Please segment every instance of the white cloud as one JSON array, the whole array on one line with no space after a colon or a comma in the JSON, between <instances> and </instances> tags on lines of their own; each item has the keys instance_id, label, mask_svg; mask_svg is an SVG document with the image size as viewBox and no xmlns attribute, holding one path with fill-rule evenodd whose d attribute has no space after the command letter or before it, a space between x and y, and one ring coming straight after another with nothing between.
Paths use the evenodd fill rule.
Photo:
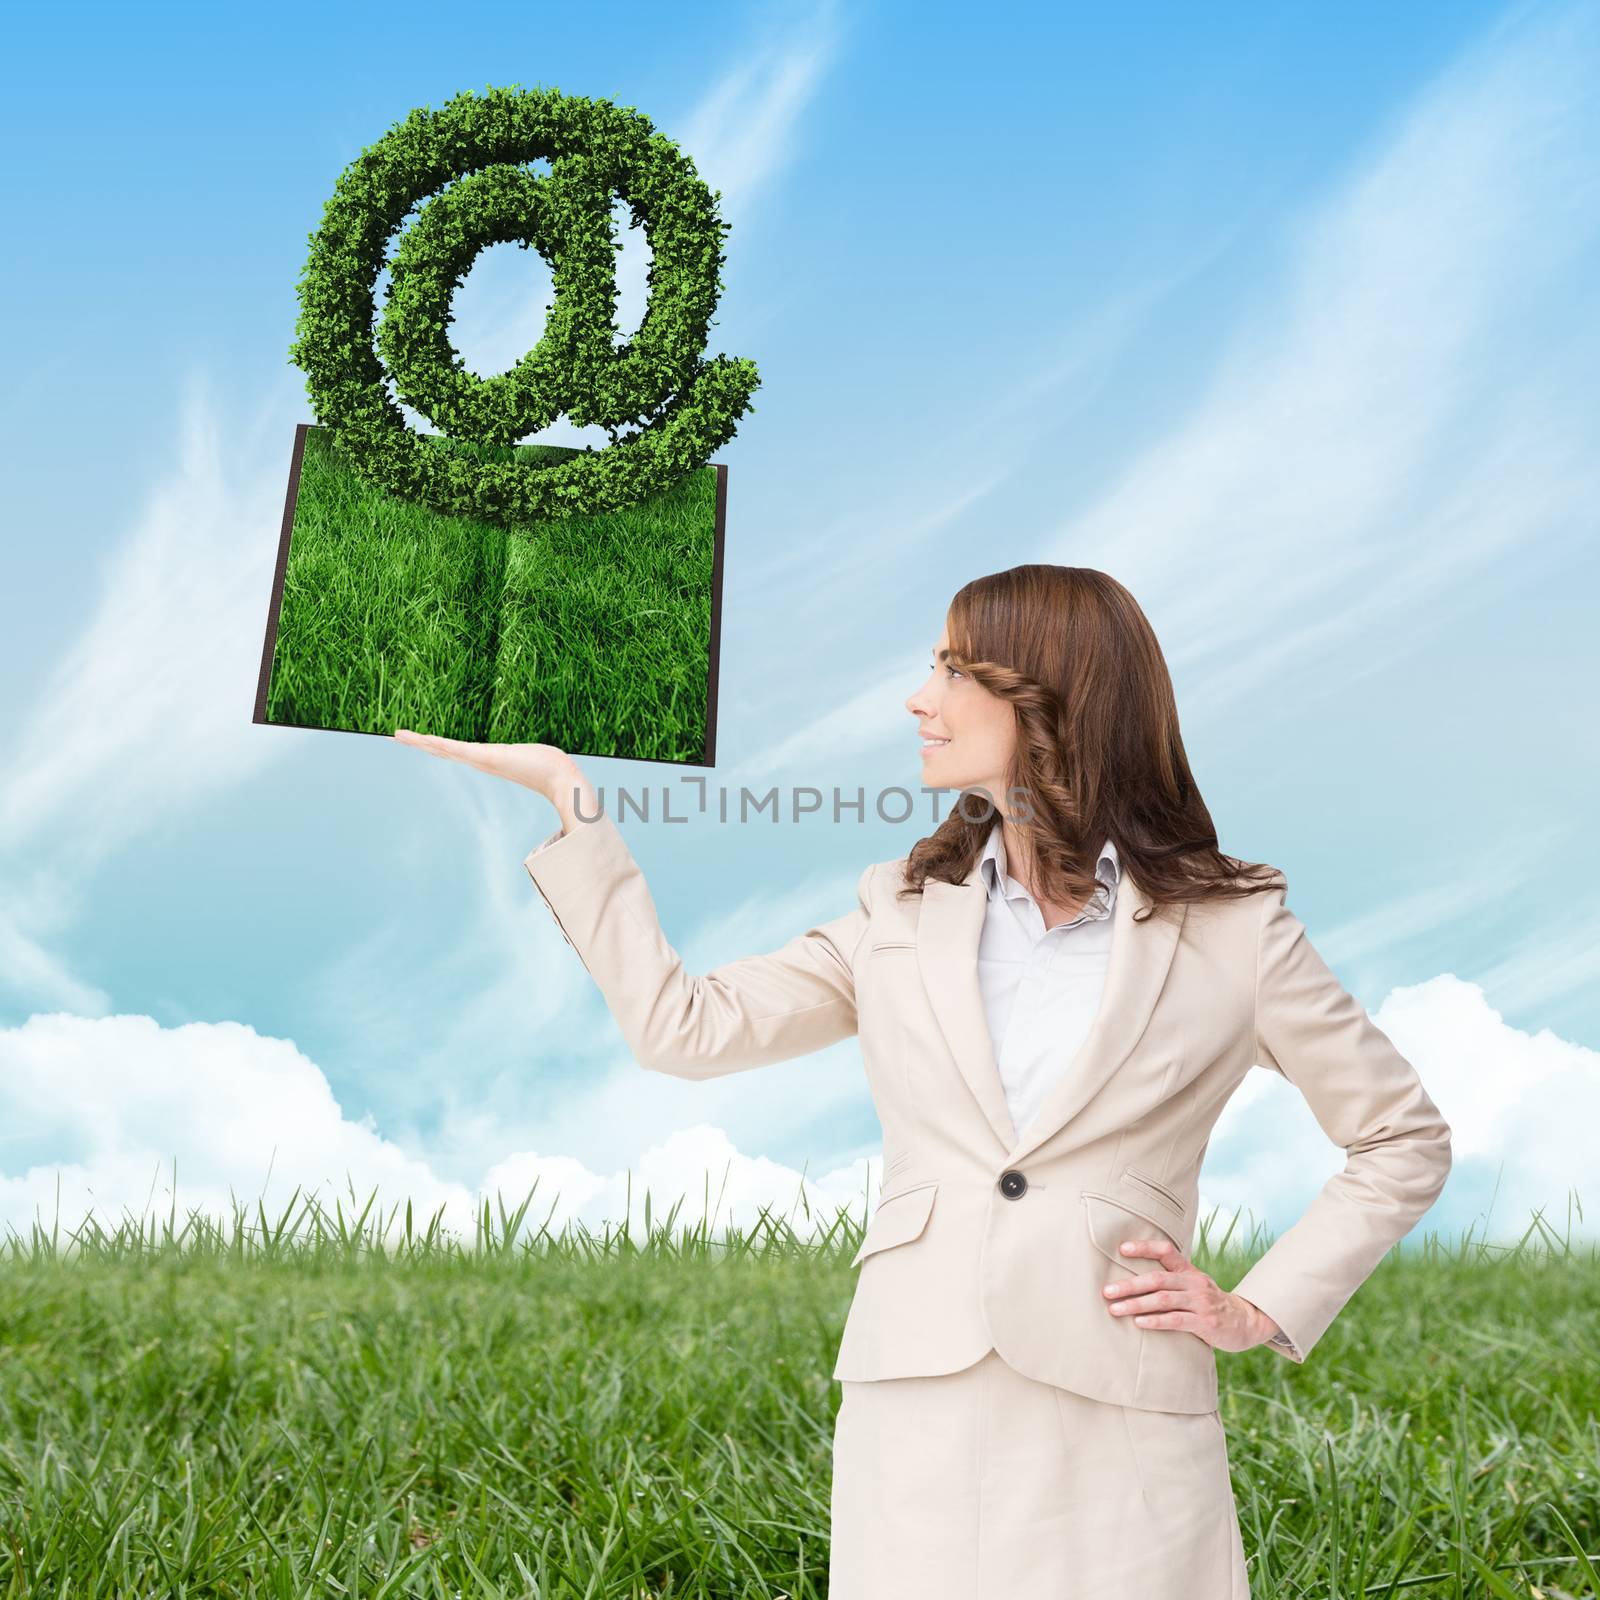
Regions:
<instances>
[{"instance_id":1,"label":"white cloud","mask_svg":"<svg viewBox=\"0 0 1600 1600\"><path fill-rule=\"evenodd\" d=\"M91 1213L113 1229L124 1215L166 1214L175 1161L178 1217L194 1211L229 1221L235 1199L249 1211L259 1197L271 1216L298 1186L327 1206L352 1192L363 1204L376 1189L376 1213L403 1212L408 1198L419 1221L441 1212L444 1227L468 1244L483 1196L512 1212L533 1191L525 1223L599 1232L624 1220L641 1234L647 1192L656 1226L678 1205L674 1226L755 1227L764 1211L811 1239L847 1206L859 1220L882 1175L876 1150L810 1179L783 1163L741 1152L726 1131L702 1118L662 1133L642 1123L629 1159L604 1172L554 1148L561 1135L541 1128L541 1148L484 1113L479 1151L502 1147L473 1187L443 1179L399 1144L343 1113L320 1069L292 1044L235 1023L192 1023L168 1029L141 1015L94 1019L42 1014L0 1034L0 1127L20 1129L54 1157L0 1176L0 1226L25 1234L36 1219L74 1227ZM1452 1128L1456 1169L1427 1226L1514 1241L1540 1207L1561 1214L1569 1190L1593 1181L1592 1129L1600 1112L1600 1054L1544 1031L1531 1035L1507 1026L1476 985L1446 975L1392 992L1373 1018L1415 1066ZM1263 1070L1250 1074L1217 1123L1202 1191L1203 1207L1242 1208L1281 1232L1345 1158L1324 1136L1297 1090ZM602 1072L590 1106L705 1091L622 1062Z\"/></svg>"},{"instance_id":2,"label":"white cloud","mask_svg":"<svg viewBox=\"0 0 1600 1600\"><path fill-rule=\"evenodd\" d=\"M1507 1024L1478 985L1445 973L1422 983L1393 989L1372 1017L1416 1070L1452 1130L1453 1170L1442 1195L1417 1231L1454 1235L1474 1223L1476 1235L1507 1242L1521 1237L1538 1211L1564 1216L1570 1189L1600 1217L1600 1169L1594 1159L1593 1129L1600 1114L1600 1053L1543 1029L1532 1035ZM1345 1166L1345 1153L1328 1141L1297 1088L1261 1068L1248 1076L1217 1122L1202 1183L1202 1211L1219 1207L1224 1219L1240 1207L1281 1233L1326 1179ZM1585 1236L1585 1226L1574 1222L1573 1237Z\"/></svg>"},{"instance_id":3,"label":"white cloud","mask_svg":"<svg viewBox=\"0 0 1600 1600\"><path fill-rule=\"evenodd\" d=\"M345 1120L322 1072L289 1041L266 1037L239 1023L191 1023L167 1029L148 1017L123 1015L95 1019L42 1013L0 1034L0 1124L56 1157L0 1179L0 1221L24 1233L37 1218L48 1227L55 1217L58 1175L62 1227L74 1226L91 1211L112 1228L124 1211L143 1216L154 1184L168 1203L175 1161L179 1219L191 1209L230 1218L232 1194L248 1209L259 1196L270 1214L287 1203L296 1185L317 1195L329 1209L348 1181L359 1196L378 1186L380 1206L411 1196L425 1217L441 1204L470 1229L470 1194L443 1182L370 1127Z\"/></svg>"},{"instance_id":4,"label":"white cloud","mask_svg":"<svg viewBox=\"0 0 1600 1600\"><path fill-rule=\"evenodd\" d=\"M193 1212L230 1222L236 1201L253 1219L257 1199L276 1217L297 1189L330 1212L336 1200L377 1198L373 1215L402 1218L408 1198L419 1226L438 1212L445 1228L470 1245L481 1199L511 1212L533 1191L527 1220L559 1231L569 1221L596 1234L625 1218L642 1235L646 1192L657 1227L679 1201L678 1224L709 1217L711 1229L755 1226L763 1206L810 1238L805 1209L830 1220L843 1205L862 1209L869 1172L865 1159L811 1181L779 1163L739 1153L724 1132L703 1124L645 1139L630 1180L628 1169L596 1174L575 1158L521 1148L494 1160L475 1189L445 1180L365 1120L352 1122L341 1110L322 1071L288 1040L267 1037L240 1023L191 1023L169 1028L135 1014L92 1019L41 1013L0 1034L0 1126L54 1155L13 1172L0 1171L0 1227L25 1236L35 1223L68 1231L92 1215L111 1230L126 1216L168 1215L175 1167L177 1219ZM644 1070L635 1066L614 1073L619 1089L640 1090ZM484 1143L508 1141L506 1130L484 1127Z\"/></svg>"},{"instance_id":5,"label":"white cloud","mask_svg":"<svg viewBox=\"0 0 1600 1600\"><path fill-rule=\"evenodd\" d=\"M484 1188L511 1196L525 1195L538 1177L540 1183L528 1212L558 1231L567 1218L580 1219L589 1232L597 1232L601 1217L616 1225L625 1215L636 1237L643 1237L644 1196L650 1195L652 1229L663 1230L671 1213L673 1232L694 1231L704 1218L713 1237L733 1227L748 1235L760 1228L782 1238L790 1228L799 1240L819 1240L843 1208L860 1222L866 1209L868 1163L864 1160L811 1181L779 1162L739 1152L723 1129L701 1122L666 1134L643 1151L632 1172L597 1176L573 1159L520 1152L495 1165L484 1177ZM877 1185L880 1163L873 1158L871 1182Z\"/></svg>"}]
</instances>

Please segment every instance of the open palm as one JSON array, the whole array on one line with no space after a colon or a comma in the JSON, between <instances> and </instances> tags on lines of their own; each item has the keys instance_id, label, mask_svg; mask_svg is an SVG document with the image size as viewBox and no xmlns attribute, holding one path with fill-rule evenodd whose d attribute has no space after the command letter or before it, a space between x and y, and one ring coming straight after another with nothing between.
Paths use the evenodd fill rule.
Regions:
<instances>
[{"instance_id":1,"label":"open palm","mask_svg":"<svg viewBox=\"0 0 1600 1600\"><path fill-rule=\"evenodd\" d=\"M589 813L595 809L595 794L574 758L558 747L547 743L483 743L423 734L401 728L392 735L398 742L413 745L431 754L459 762L530 788L557 803L570 802L575 790Z\"/></svg>"}]
</instances>

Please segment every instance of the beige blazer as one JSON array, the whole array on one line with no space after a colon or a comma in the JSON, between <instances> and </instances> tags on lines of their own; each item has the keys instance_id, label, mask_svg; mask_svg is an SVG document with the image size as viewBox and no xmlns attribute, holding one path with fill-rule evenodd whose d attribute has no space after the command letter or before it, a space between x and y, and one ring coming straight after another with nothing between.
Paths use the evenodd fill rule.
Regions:
<instances>
[{"instance_id":1,"label":"beige blazer","mask_svg":"<svg viewBox=\"0 0 1600 1600\"><path fill-rule=\"evenodd\" d=\"M930 881L919 898L895 899L905 858L871 864L859 876L857 906L765 953L691 976L663 932L646 881L612 818L603 814L523 862L643 1068L704 1079L799 1057L856 1034L885 1141L882 1194L853 1263L861 1266L832 1376L853 1381L957 1371L994 1349L1022 1374L1098 1399L1146 1409L1204 1412L1217 1406L1215 1351L1198 1335L1109 1315L1101 1288L1155 1265L1117 1252L1122 1239L1163 1236L1190 1251L1198 1214L1197 1178L1216 1117L1253 1064L1276 1070L1297 1087L1348 1162L1233 1288L1272 1316L1306 1356L1354 1291L1439 1195L1451 1165L1450 1131L1413 1068L1329 970L1285 901L1286 880L1245 899L1191 905L1135 923L1148 900L1126 872L1116 897L1112 951L1098 1015L1082 1047L1027 1130L1012 1128L982 1005L976 963L985 894L976 868L959 884Z\"/></svg>"}]
</instances>

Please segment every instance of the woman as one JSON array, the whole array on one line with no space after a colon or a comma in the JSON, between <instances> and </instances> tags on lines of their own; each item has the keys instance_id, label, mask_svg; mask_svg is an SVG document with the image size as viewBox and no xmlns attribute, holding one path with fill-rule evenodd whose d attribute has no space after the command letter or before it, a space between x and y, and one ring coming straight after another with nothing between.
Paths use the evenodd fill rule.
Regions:
<instances>
[{"instance_id":1,"label":"woman","mask_svg":"<svg viewBox=\"0 0 1600 1600\"><path fill-rule=\"evenodd\" d=\"M500 746L396 735L545 793L563 823L524 863L643 1066L698 1079L803 1055L856 1033L885 1138L884 1189L855 1262L862 1264L833 1375L844 1385L834 1433L830 1600L1054 1600L1128 1589L1148 1600L1247 1600L1249 1591L1217 1395L1215 1355L1264 1344L1301 1362L1361 1282L1434 1201L1450 1168L1449 1130L1411 1067L1327 968L1286 903L1283 874L1224 855L1185 758L1169 675L1149 623L1127 589L1095 569L1027 564L968 583L952 600L928 681L905 702L923 737L922 784L961 793L952 814L903 858L866 867L853 909L773 950L690 977L664 935L639 868L574 761L549 745ZM1254 1063L1294 1082L1348 1162L1231 1291L1190 1262L1201 1163L1217 1114Z\"/></svg>"}]
</instances>

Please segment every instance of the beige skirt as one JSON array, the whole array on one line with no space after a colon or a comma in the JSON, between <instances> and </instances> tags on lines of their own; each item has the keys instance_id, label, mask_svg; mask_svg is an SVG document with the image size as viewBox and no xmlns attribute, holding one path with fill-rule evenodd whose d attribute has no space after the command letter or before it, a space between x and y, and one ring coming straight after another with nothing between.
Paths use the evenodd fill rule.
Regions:
<instances>
[{"instance_id":1,"label":"beige skirt","mask_svg":"<svg viewBox=\"0 0 1600 1600\"><path fill-rule=\"evenodd\" d=\"M1142 1410L1095 1400L1021 1375L993 1352L955 1374L845 1383L834 1431L829 1600L1076 1600L1116 1593L1138 1594L1140 1600L1251 1600L1220 1414Z\"/></svg>"}]
</instances>

